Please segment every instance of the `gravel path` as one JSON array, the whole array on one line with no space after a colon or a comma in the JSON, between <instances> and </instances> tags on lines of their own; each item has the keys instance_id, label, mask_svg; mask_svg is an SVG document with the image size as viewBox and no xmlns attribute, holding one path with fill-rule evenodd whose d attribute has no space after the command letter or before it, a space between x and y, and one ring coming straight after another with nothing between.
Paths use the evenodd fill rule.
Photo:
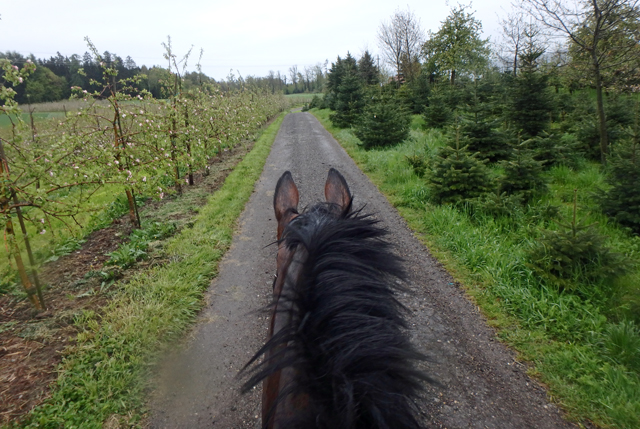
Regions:
<instances>
[{"instance_id":1,"label":"gravel path","mask_svg":"<svg viewBox=\"0 0 640 429\"><path fill-rule=\"evenodd\" d=\"M151 428L260 428L260 395L257 390L242 396L238 391L241 381L235 377L238 371L265 340L268 322L266 315L258 311L269 302L273 274L275 270L275 246L268 246L275 238L276 224L272 207L273 192L278 178L286 170L290 170L300 191L300 208L322 199L323 186L329 168L334 167L344 175L354 196L355 208L366 204L366 211L375 213L394 232L393 238L409 269L411 293L400 300L410 309L409 321L414 342L433 360L424 366L442 386L429 386L421 404L426 428L568 428L573 426L562 420L558 408L547 402L545 391L526 375L525 368L514 360L514 355L497 340L476 307L466 299L463 292L407 227L404 221L325 129L309 113L292 113L285 118L261 177L243 214L232 246L220 266L220 273L209 288L206 306L194 331L183 347L168 358L159 376L158 389L151 400L149 424Z\"/></svg>"}]
</instances>

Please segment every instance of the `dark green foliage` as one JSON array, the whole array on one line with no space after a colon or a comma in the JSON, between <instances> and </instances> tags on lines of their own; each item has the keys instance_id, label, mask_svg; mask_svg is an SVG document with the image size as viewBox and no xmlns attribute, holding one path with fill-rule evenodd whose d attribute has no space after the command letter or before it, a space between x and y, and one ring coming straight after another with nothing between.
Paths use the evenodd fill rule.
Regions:
<instances>
[{"instance_id":1,"label":"dark green foliage","mask_svg":"<svg viewBox=\"0 0 640 429\"><path fill-rule=\"evenodd\" d=\"M350 127L356 123L361 113L364 106L364 83L359 73L357 64L355 59L348 53L345 59L338 57L336 63L332 63L332 66L327 77L326 93L324 106L325 106L336 112L331 115L331 120L334 125L341 128Z\"/></svg>"},{"instance_id":2,"label":"dark green foliage","mask_svg":"<svg viewBox=\"0 0 640 429\"><path fill-rule=\"evenodd\" d=\"M311 101L308 103L303 107L302 111L307 111L314 108L322 109L325 108L324 103L325 105L323 97L317 96L319 95L314 95Z\"/></svg>"},{"instance_id":3,"label":"dark green foliage","mask_svg":"<svg viewBox=\"0 0 640 429\"><path fill-rule=\"evenodd\" d=\"M332 110L336 110L337 96L340 90L339 89L346 74L349 72L357 74L357 64L355 59L348 52L345 60L338 56L336 62L332 64L327 76L326 89L326 94L325 99L327 103L327 107Z\"/></svg>"},{"instance_id":4,"label":"dark green foliage","mask_svg":"<svg viewBox=\"0 0 640 429\"><path fill-rule=\"evenodd\" d=\"M541 131L540 135L525 141L522 145L533 152L533 158L543 164L545 168L555 165L564 165L572 167L578 164L581 158L578 142L572 134L565 134L561 136Z\"/></svg>"},{"instance_id":5,"label":"dark green foliage","mask_svg":"<svg viewBox=\"0 0 640 429\"><path fill-rule=\"evenodd\" d=\"M433 199L438 203L455 203L470 199L477 198L488 192L492 191L493 186L484 161L479 160L476 154L470 154L466 147L460 148L457 143L455 147L445 146L440 149L434 161L429 181Z\"/></svg>"},{"instance_id":6,"label":"dark green foliage","mask_svg":"<svg viewBox=\"0 0 640 429\"><path fill-rule=\"evenodd\" d=\"M374 147L391 146L399 143L407 138L409 133L409 127L411 119L409 114L393 99L384 97L379 99L374 99L365 109L355 129L355 134L361 141L364 148L367 149Z\"/></svg>"},{"instance_id":7,"label":"dark green foliage","mask_svg":"<svg viewBox=\"0 0 640 429\"><path fill-rule=\"evenodd\" d=\"M32 76L27 80L25 94L25 99L31 103L36 103L56 101L69 96L70 92L67 80L63 77L59 77L46 67L42 66L38 66Z\"/></svg>"},{"instance_id":8,"label":"dark green foliage","mask_svg":"<svg viewBox=\"0 0 640 429\"><path fill-rule=\"evenodd\" d=\"M536 193L542 193L546 191L546 183L542 176L542 163L535 160L530 152L525 149L519 148L514 150L510 160L501 161L501 164L504 170L504 176L500 179L499 192L509 195L519 195L524 203L530 202Z\"/></svg>"},{"instance_id":9,"label":"dark green foliage","mask_svg":"<svg viewBox=\"0 0 640 429\"><path fill-rule=\"evenodd\" d=\"M595 102L587 92L581 92L572 97L567 107L566 122L562 125L562 129L575 134L581 145L577 148L589 159L601 161L600 137ZM611 95L605 99L605 110L607 114L607 131L609 142L613 146L625 137L625 130L634 123L633 116L634 108L631 100L627 97Z\"/></svg>"},{"instance_id":10,"label":"dark green foliage","mask_svg":"<svg viewBox=\"0 0 640 429\"><path fill-rule=\"evenodd\" d=\"M374 62L373 58L367 50L364 53L362 57L358 60L357 65L358 72L362 80L365 85L376 85L379 81L379 71Z\"/></svg>"},{"instance_id":11,"label":"dark green foliage","mask_svg":"<svg viewBox=\"0 0 640 429\"><path fill-rule=\"evenodd\" d=\"M404 91L405 103L413 114L423 114L427 105L429 104L429 98L431 90L429 82L429 77L425 69L421 69L421 73L412 80L401 87L399 91Z\"/></svg>"},{"instance_id":12,"label":"dark green foliage","mask_svg":"<svg viewBox=\"0 0 640 429\"><path fill-rule=\"evenodd\" d=\"M530 138L536 136L549 127L551 115L554 109L553 97L548 85L548 76L539 70L537 66L537 60L544 51L533 51L524 54L521 58L522 63L520 73L512 79L508 91L508 108L506 113L514 128L524 138Z\"/></svg>"},{"instance_id":13,"label":"dark green foliage","mask_svg":"<svg viewBox=\"0 0 640 429\"><path fill-rule=\"evenodd\" d=\"M443 128L451 124L454 118L453 109L448 101L450 100L446 91L439 90L432 92L429 98L429 104L424 109L425 126L428 128Z\"/></svg>"},{"instance_id":14,"label":"dark green foliage","mask_svg":"<svg viewBox=\"0 0 640 429\"><path fill-rule=\"evenodd\" d=\"M576 221L576 203L574 198L574 215L573 220L569 225L559 223L559 230L543 230L535 245L529 250L527 266L543 279L563 290L572 291L577 291L579 285L587 284L602 286L609 284L617 278L626 273L627 269L626 265L627 261L624 255L612 251L605 244L605 237L598 232L594 224L586 225ZM580 290L581 294L590 296L593 291L587 290Z\"/></svg>"},{"instance_id":15,"label":"dark green foliage","mask_svg":"<svg viewBox=\"0 0 640 429\"><path fill-rule=\"evenodd\" d=\"M598 198L602 211L622 225L630 228L635 234L640 234L640 145L637 134L630 143L619 143L611 156L607 167L605 180L610 187L607 191L599 191Z\"/></svg>"},{"instance_id":16,"label":"dark green foliage","mask_svg":"<svg viewBox=\"0 0 640 429\"><path fill-rule=\"evenodd\" d=\"M335 113L330 116L332 123L336 126L342 128L346 128L356 124L361 114L364 107L364 94L362 86L362 82L356 70L347 70L341 80L336 92L334 106Z\"/></svg>"},{"instance_id":17,"label":"dark green foliage","mask_svg":"<svg viewBox=\"0 0 640 429\"><path fill-rule=\"evenodd\" d=\"M468 146L469 151L474 152L479 152L479 157L495 162L509 157L511 148L504 133L498 131L500 124L499 120L493 115L493 105L492 101L493 87L491 84L480 84L477 79L469 88L470 96L462 108L460 114L461 133L463 137L464 144Z\"/></svg>"}]
</instances>

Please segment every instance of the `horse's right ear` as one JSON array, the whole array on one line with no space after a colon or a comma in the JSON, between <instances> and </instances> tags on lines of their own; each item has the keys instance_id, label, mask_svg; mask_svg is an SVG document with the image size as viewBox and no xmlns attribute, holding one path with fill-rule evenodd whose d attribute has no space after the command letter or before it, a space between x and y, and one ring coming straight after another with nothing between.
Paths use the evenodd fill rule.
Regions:
<instances>
[{"instance_id":1,"label":"horse's right ear","mask_svg":"<svg viewBox=\"0 0 640 429\"><path fill-rule=\"evenodd\" d=\"M347 211L351 208L352 197L349 188L345 179L335 168L330 168L325 186L325 197L327 202L336 204L340 207L342 211Z\"/></svg>"},{"instance_id":2,"label":"horse's right ear","mask_svg":"<svg viewBox=\"0 0 640 429\"><path fill-rule=\"evenodd\" d=\"M297 214L297 207L299 200L299 195L298 190L289 171L285 171L280 178L277 183L274 196L274 205L275 215L278 222L278 231L281 232L286 222L287 224L289 220L284 218L287 213L293 214ZM280 234L278 236L280 239Z\"/></svg>"}]
</instances>

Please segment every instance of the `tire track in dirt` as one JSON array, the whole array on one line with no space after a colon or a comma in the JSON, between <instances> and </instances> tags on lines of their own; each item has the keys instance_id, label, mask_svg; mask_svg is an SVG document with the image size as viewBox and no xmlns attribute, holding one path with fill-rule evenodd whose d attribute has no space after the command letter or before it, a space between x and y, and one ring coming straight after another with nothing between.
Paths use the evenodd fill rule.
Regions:
<instances>
[{"instance_id":1,"label":"tire track in dirt","mask_svg":"<svg viewBox=\"0 0 640 429\"><path fill-rule=\"evenodd\" d=\"M292 113L285 118L252 196L239 220L239 226L230 249L221 263L219 276L212 282L207 294L207 303L191 336L184 341L184 345L167 358L158 377L157 389L150 402L149 428L260 428L260 393L257 389L246 395L238 394L241 381L235 377L238 371L264 342L268 324L266 314L258 311L269 302L275 265L275 246L268 246L275 238L276 224L272 207L273 192L278 178L286 169L291 171L300 191L302 208L321 199L328 168L334 167L344 175L354 195L355 208L366 204L365 211L374 212L393 233L393 240L407 263L411 293L400 298L410 311L408 318L413 340L432 360L424 368L442 385L429 386L420 405L426 427L468 428L555 428L574 427L562 419L557 408L546 400L546 392L526 375L524 366L515 361L514 355L499 342L474 305L469 302L450 276L413 235L396 211L313 116L307 113Z\"/></svg>"}]
</instances>

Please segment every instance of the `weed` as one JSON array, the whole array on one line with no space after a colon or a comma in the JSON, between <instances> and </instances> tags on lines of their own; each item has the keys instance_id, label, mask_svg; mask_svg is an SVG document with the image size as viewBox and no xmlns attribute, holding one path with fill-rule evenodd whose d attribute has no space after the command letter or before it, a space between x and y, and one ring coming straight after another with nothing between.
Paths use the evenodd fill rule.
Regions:
<instances>
[{"instance_id":1,"label":"weed","mask_svg":"<svg viewBox=\"0 0 640 429\"><path fill-rule=\"evenodd\" d=\"M176 230L175 224L163 224L156 222L145 229L134 230L130 235L130 242L121 244L118 249L108 254L110 258L105 264L117 266L121 268L127 268L133 265L138 261L147 258L148 254L147 250L151 241L162 240L172 235Z\"/></svg>"},{"instance_id":2,"label":"weed","mask_svg":"<svg viewBox=\"0 0 640 429\"><path fill-rule=\"evenodd\" d=\"M51 256L45 260L45 263L55 261L59 259L59 257L69 254L81 248L82 245L86 240L70 236L65 239L57 246L53 249Z\"/></svg>"}]
</instances>

